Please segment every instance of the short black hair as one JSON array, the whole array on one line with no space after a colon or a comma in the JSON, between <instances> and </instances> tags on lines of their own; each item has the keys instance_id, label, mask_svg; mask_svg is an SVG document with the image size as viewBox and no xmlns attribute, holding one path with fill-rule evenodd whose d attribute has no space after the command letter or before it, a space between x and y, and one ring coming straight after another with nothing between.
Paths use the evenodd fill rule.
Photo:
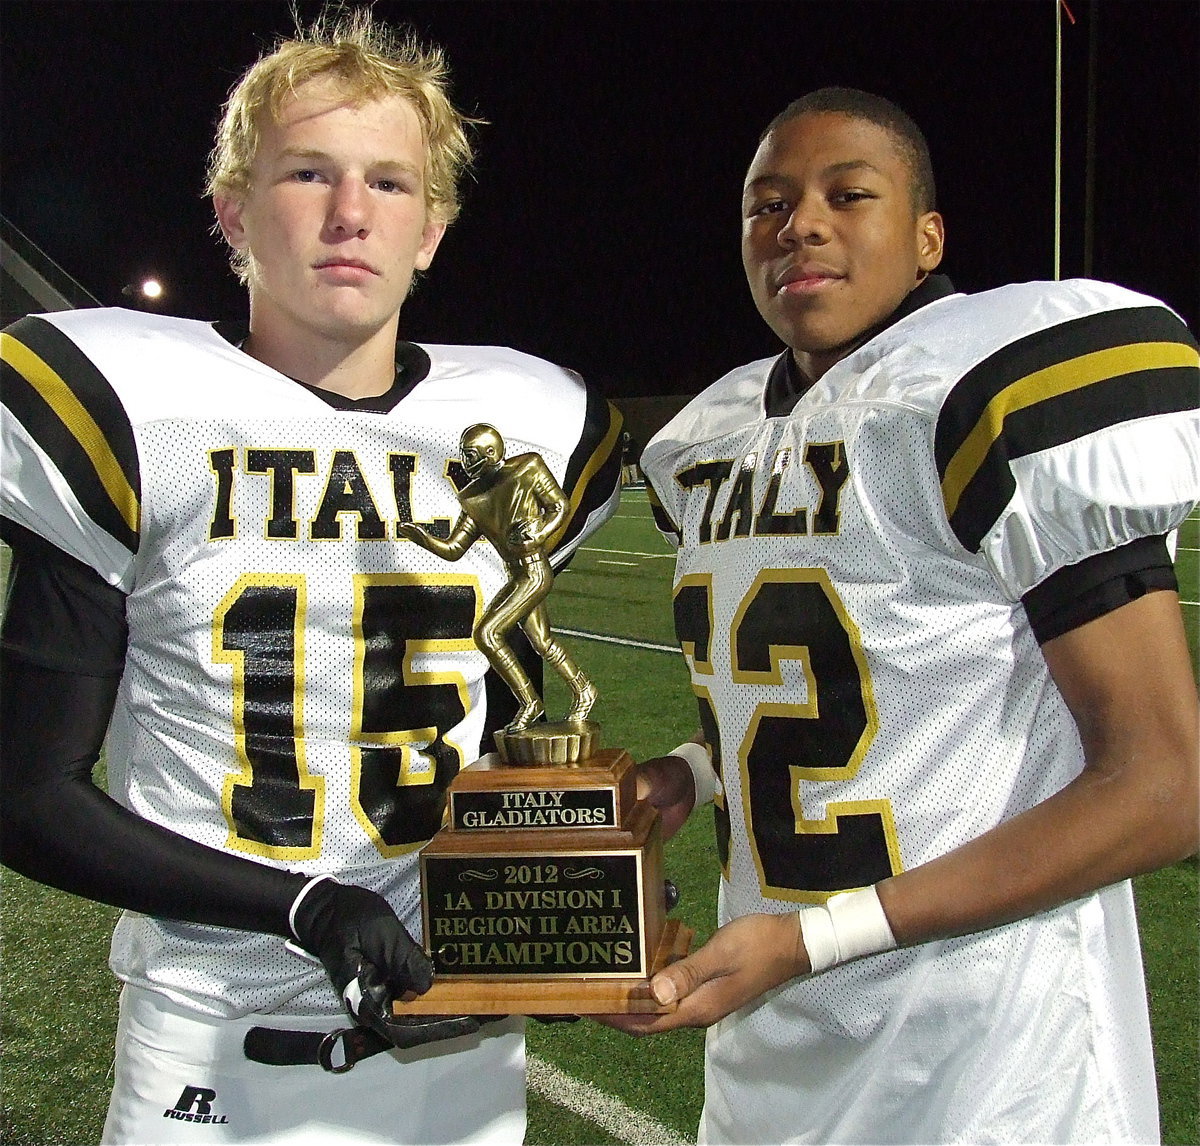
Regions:
<instances>
[{"instance_id":1,"label":"short black hair","mask_svg":"<svg viewBox=\"0 0 1200 1146\"><path fill-rule=\"evenodd\" d=\"M915 211L920 214L936 209L936 188L928 145L923 133L912 118L897 105L884 97L853 88L831 86L815 90L793 101L771 121L760 137L760 142L780 125L804 114L836 113L869 122L887 131L898 146L910 169L912 194Z\"/></svg>"}]
</instances>

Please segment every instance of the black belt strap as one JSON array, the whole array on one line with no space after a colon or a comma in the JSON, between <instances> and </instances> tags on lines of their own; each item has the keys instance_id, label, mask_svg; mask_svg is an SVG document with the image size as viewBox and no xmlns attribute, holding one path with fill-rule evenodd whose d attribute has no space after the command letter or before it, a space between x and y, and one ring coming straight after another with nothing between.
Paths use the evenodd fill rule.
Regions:
<instances>
[{"instance_id":1,"label":"black belt strap","mask_svg":"<svg viewBox=\"0 0 1200 1146\"><path fill-rule=\"evenodd\" d=\"M244 1039L244 1053L248 1059L273 1066L319 1065L329 1073L343 1073L350 1070L359 1061L393 1047L391 1042L367 1027L357 1026L327 1032L297 1031L258 1027L249 1028Z\"/></svg>"}]
</instances>

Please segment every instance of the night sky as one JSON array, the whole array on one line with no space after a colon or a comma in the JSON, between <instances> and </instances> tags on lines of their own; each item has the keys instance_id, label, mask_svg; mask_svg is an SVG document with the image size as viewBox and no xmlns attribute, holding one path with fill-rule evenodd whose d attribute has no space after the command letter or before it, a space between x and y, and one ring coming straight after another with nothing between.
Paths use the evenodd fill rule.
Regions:
<instances>
[{"instance_id":1,"label":"night sky","mask_svg":"<svg viewBox=\"0 0 1200 1146\"><path fill-rule=\"evenodd\" d=\"M792 0L709 3L378 2L375 11L443 45L451 62L458 105L490 122L476 134L479 156L462 215L402 316L402 332L415 341L508 344L577 368L611 397L694 392L732 366L779 349L749 301L738 248L740 183L761 129L791 98L831 82L879 91L907 109L929 136L949 238L944 270L966 291L1053 276L1054 0ZM0 13L2 212L105 303L120 304L122 286L152 270L171 291L162 309L203 319L243 315L244 297L209 230L212 212L199 194L216 112L232 82L291 20L282 2L5 2ZM1091 273L1164 298L1195 328L1200 317L1200 103L1200 4L1181 0L1067 0L1078 24L1064 23L1065 88L1063 278L1082 273L1090 20L1096 19L1094 234Z\"/></svg>"}]
</instances>

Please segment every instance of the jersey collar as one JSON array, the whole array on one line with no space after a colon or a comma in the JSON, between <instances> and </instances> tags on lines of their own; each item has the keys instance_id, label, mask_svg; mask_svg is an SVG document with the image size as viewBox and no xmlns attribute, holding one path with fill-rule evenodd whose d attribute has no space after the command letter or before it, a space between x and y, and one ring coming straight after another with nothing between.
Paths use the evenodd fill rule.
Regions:
<instances>
[{"instance_id":1,"label":"jersey collar","mask_svg":"<svg viewBox=\"0 0 1200 1146\"><path fill-rule=\"evenodd\" d=\"M391 387L381 395L355 399L305 383L288 375L284 375L316 396L334 409L359 412L388 413L428 375L432 364L428 354L420 345L397 340L395 355L396 371ZM249 333L248 324L243 321L217 321L212 324L218 334L239 349Z\"/></svg>"},{"instance_id":2,"label":"jersey collar","mask_svg":"<svg viewBox=\"0 0 1200 1146\"><path fill-rule=\"evenodd\" d=\"M785 350L772 366L764 395L766 417L786 416L812 384L800 372L790 350ZM859 343L861 345L904 318L932 302L955 293L955 289L947 275L929 275L907 295L893 312L863 335Z\"/></svg>"}]
</instances>

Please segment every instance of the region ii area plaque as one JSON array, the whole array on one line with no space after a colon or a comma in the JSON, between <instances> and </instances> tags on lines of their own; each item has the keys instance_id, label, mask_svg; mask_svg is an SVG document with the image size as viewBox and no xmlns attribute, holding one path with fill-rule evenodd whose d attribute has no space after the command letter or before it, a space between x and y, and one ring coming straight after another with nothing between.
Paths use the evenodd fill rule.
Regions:
<instances>
[{"instance_id":1,"label":"region ii area plaque","mask_svg":"<svg viewBox=\"0 0 1200 1146\"><path fill-rule=\"evenodd\" d=\"M655 808L634 798L632 759L622 750L603 750L572 766L511 766L485 759L463 770L450 786L450 822L421 854L425 938L437 974L432 990L412 1003L397 1005L398 1011L529 1014L646 1012L664 1010L649 993L648 980L657 970L685 953L692 933L667 917L660 828Z\"/></svg>"},{"instance_id":2,"label":"region ii area plaque","mask_svg":"<svg viewBox=\"0 0 1200 1146\"><path fill-rule=\"evenodd\" d=\"M402 535L452 561L483 535L505 559L511 578L476 625L475 640L520 704L512 722L496 735L497 751L462 770L449 787L448 823L421 852L424 942L435 966L435 983L422 997L394 1004L397 1014L542 1014L668 1011L649 994L649 979L663 966L686 953L692 932L668 917L658 812L636 796L632 758L624 750L598 748L598 726L586 718L596 698L595 688L551 635L544 603L553 582L544 546L566 516L567 500L538 454L505 459L503 442L493 427L480 425L463 432L461 447L468 482L458 493L464 512L445 541L410 526ZM519 623L537 652L571 687L573 702L564 721L541 724L542 703L504 639Z\"/></svg>"}]
</instances>

